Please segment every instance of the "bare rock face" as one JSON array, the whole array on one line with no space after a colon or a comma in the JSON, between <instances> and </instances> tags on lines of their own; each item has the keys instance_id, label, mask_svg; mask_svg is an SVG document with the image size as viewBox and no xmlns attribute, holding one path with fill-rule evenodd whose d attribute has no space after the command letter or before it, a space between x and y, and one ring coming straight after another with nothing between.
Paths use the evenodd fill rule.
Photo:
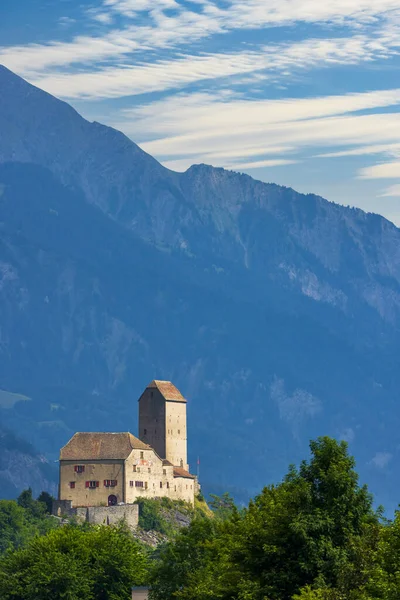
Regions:
<instances>
[{"instance_id":1,"label":"bare rock face","mask_svg":"<svg viewBox=\"0 0 400 600\"><path fill-rule=\"evenodd\" d=\"M384 218L330 203L316 195L303 195L285 187L256 181L248 176L197 164L181 175L167 170L119 131L82 119L75 110L0 67L0 390L31 399L4 403L0 394L0 419L36 446L51 461L56 461L59 449L76 430L136 430L136 400L144 386L155 377L173 380L189 399L189 449L192 465L200 454L203 489L222 493L228 488L240 498L283 475L288 464L305 456L309 438L325 434L348 438L363 477L372 484L382 503L395 504L399 421L397 356L400 349L400 231ZM384 465L373 458L383 454L389 458Z\"/></svg>"}]
</instances>

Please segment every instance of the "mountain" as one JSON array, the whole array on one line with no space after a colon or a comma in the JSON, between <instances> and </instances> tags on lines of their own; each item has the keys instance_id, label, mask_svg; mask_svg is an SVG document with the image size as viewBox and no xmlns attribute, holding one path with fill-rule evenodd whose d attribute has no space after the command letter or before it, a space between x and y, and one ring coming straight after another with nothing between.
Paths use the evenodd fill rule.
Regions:
<instances>
[{"instance_id":1,"label":"mountain","mask_svg":"<svg viewBox=\"0 0 400 600\"><path fill-rule=\"evenodd\" d=\"M309 438L326 434L348 439L362 476L390 510L397 504L399 410L397 400L400 379L397 364L400 342L400 231L384 218L277 185L258 182L249 176L197 164L181 175L166 169L119 131L83 119L74 109L0 67L0 388L0 419L5 425L33 443L51 461L57 459L58 450L75 430L137 430L137 397L152 378L171 379L189 399L189 451L192 469L200 456L200 477L206 491L222 492L229 488L240 500L282 476L290 463L304 456Z\"/></svg>"},{"instance_id":2,"label":"mountain","mask_svg":"<svg viewBox=\"0 0 400 600\"><path fill-rule=\"evenodd\" d=\"M25 441L20 439L11 432L0 426L0 480L1 498L10 499L14 498L19 494L21 490L31 488L36 498L45 488L54 495L57 493L57 486L55 483L57 476L57 470L55 465L50 464L44 456L39 454L30 444Z\"/></svg>"}]
</instances>

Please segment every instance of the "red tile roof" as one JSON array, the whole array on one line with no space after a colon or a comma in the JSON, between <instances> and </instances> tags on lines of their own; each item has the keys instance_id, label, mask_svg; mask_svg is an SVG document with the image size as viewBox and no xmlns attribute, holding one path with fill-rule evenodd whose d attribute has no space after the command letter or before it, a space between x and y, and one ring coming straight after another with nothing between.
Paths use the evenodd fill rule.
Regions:
<instances>
[{"instance_id":1,"label":"red tile roof","mask_svg":"<svg viewBox=\"0 0 400 600\"><path fill-rule=\"evenodd\" d=\"M133 449L150 449L152 448L128 432L120 433L93 433L77 432L70 440L60 451L60 460L122 460L127 458L131 453Z\"/></svg>"},{"instance_id":2,"label":"red tile roof","mask_svg":"<svg viewBox=\"0 0 400 600\"><path fill-rule=\"evenodd\" d=\"M169 381L153 380L146 388L157 388L166 400L185 402L187 401L182 395L180 391Z\"/></svg>"},{"instance_id":3,"label":"red tile roof","mask_svg":"<svg viewBox=\"0 0 400 600\"><path fill-rule=\"evenodd\" d=\"M180 477L184 478L195 479L195 476L191 474L187 471L184 469L180 467L174 467L174 477Z\"/></svg>"}]
</instances>

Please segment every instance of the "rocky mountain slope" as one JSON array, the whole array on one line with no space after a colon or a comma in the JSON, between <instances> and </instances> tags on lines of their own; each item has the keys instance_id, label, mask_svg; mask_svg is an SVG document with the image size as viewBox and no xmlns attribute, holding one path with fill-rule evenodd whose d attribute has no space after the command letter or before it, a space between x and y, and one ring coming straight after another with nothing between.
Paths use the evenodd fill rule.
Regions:
<instances>
[{"instance_id":1,"label":"rocky mountain slope","mask_svg":"<svg viewBox=\"0 0 400 600\"><path fill-rule=\"evenodd\" d=\"M0 419L55 461L58 449L75 430L125 430L136 431L137 397L153 377L172 379L189 399L189 439L191 463L200 455L202 481L208 491L230 490L243 497L284 474L287 464L303 455L309 437L326 434L347 438L359 462L359 470L387 505L396 505L399 411L397 407L400 292L400 231L383 217L340 206L313 195L304 196L288 188L259 182L245 175L197 164L181 175L167 170L122 134L101 124L85 122L73 109L0 67L0 389L30 398L0 406Z\"/></svg>"}]
</instances>

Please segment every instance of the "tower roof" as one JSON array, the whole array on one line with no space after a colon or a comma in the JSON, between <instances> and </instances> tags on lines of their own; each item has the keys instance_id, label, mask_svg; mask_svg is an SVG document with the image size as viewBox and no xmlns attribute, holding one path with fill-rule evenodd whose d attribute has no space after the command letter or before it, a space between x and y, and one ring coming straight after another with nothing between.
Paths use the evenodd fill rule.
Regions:
<instances>
[{"instance_id":1,"label":"tower roof","mask_svg":"<svg viewBox=\"0 0 400 600\"><path fill-rule=\"evenodd\" d=\"M103 433L77 432L60 451L60 460L124 460L130 455L133 449L150 449L152 448L128 432L118 433Z\"/></svg>"},{"instance_id":2,"label":"tower roof","mask_svg":"<svg viewBox=\"0 0 400 600\"><path fill-rule=\"evenodd\" d=\"M182 395L180 391L169 381L153 380L147 387L146 389L152 388L156 388L161 393L165 400L169 401L182 402L186 402L186 399Z\"/></svg>"}]
</instances>

